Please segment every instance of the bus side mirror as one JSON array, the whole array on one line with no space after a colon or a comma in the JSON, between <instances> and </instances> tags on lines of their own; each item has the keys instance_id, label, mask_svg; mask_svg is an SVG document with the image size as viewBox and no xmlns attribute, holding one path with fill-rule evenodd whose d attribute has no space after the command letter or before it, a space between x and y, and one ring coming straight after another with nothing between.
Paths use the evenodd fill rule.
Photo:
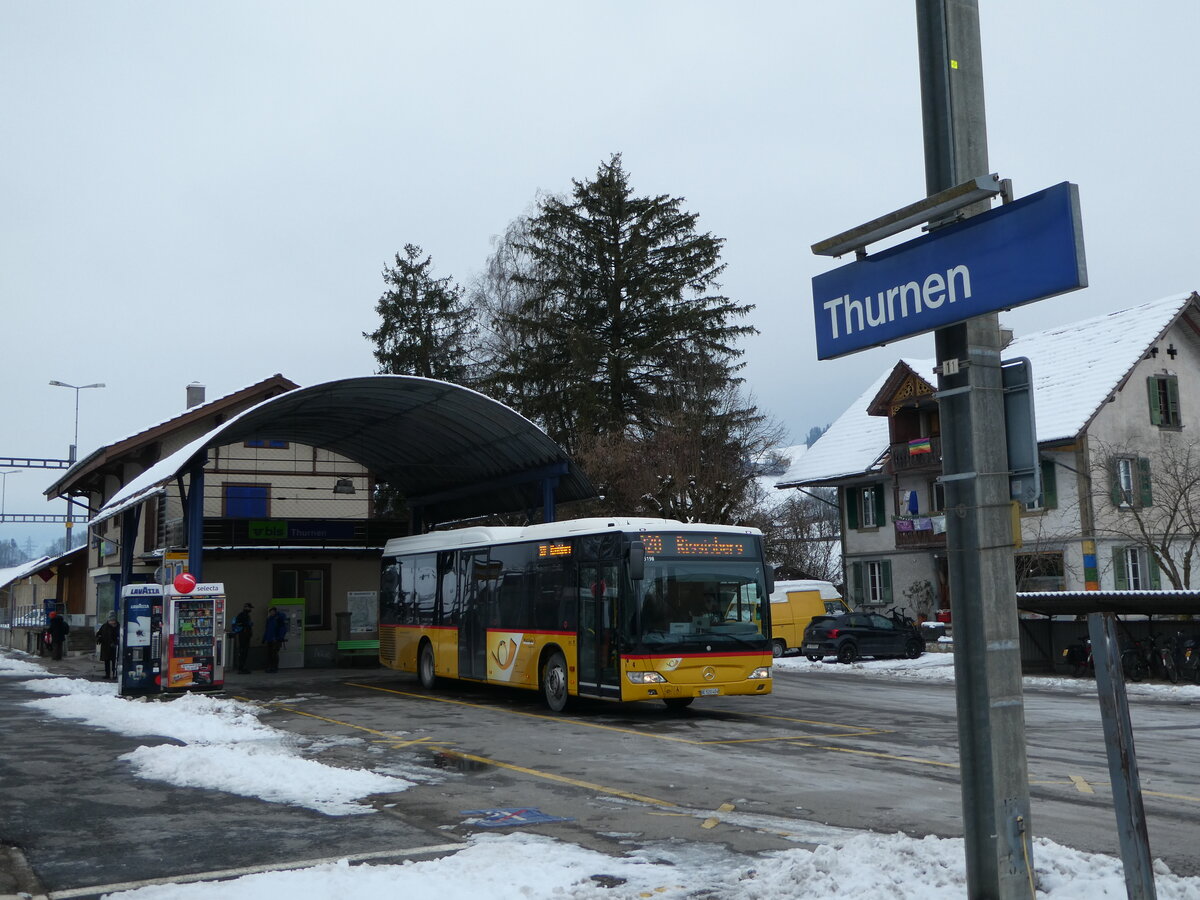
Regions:
<instances>
[{"instance_id":1,"label":"bus side mirror","mask_svg":"<svg viewBox=\"0 0 1200 900\"><path fill-rule=\"evenodd\" d=\"M773 567L767 566L765 569L766 590L768 597L774 592L775 580Z\"/></svg>"},{"instance_id":2,"label":"bus side mirror","mask_svg":"<svg viewBox=\"0 0 1200 900\"><path fill-rule=\"evenodd\" d=\"M630 543L629 558L629 572L631 580L636 581L640 581L644 579L645 575L645 548L643 543L639 541L634 541Z\"/></svg>"}]
</instances>

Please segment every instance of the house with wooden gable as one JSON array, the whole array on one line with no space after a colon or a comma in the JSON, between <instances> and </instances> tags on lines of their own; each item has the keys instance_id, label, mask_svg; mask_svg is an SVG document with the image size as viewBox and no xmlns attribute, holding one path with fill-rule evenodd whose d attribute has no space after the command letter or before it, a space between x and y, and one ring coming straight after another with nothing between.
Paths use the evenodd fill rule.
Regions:
<instances>
[{"instance_id":1,"label":"house with wooden gable","mask_svg":"<svg viewBox=\"0 0 1200 900\"><path fill-rule=\"evenodd\" d=\"M1013 557L1019 591L1190 588L1200 585L1196 554L1200 544L1200 486L1193 485L1193 473L1200 470L1200 296L1190 292L1011 340L1003 352L1004 360L1028 359L1031 363L1041 490L1015 485ZM946 507L941 475L941 436L934 360L902 359L880 376L776 483L777 489L836 487L842 520L842 547L847 594L856 604L904 607L912 616L929 619L950 606L945 533L956 512Z\"/></svg>"}]
</instances>

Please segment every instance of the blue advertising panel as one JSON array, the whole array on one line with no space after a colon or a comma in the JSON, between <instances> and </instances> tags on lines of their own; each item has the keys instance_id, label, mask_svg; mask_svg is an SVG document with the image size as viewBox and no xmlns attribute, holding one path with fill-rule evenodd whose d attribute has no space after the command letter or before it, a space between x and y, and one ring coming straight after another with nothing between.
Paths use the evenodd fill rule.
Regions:
<instances>
[{"instance_id":1,"label":"blue advertising panel","mask_svg":"<svg viewBox=\"0 0 1200 900\"><path fill-rule=\"evenodd\" d=\"M818 359L830 359L956 323L982 314L1002 310L1087 286L1087 279L1077 185L1066 182L812 278Z\"/></svg>"}]
</instances>

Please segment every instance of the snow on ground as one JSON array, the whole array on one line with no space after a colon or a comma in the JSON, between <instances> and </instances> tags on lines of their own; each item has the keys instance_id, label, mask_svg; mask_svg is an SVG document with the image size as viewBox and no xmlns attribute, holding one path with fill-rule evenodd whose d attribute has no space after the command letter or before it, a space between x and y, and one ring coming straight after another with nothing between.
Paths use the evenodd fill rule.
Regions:
<instances>
[{"instance_id":1,"label":"snow on ground","mask_svg":"<svg viewBox=\"0 0 1200 900\"><path fill-rule=\"evenodd\" d=\"M352 865L346 860L294 870L259 873L219 882L155 885L108 895L125 900L293 900L297 897L395 895L444 900L476 900L481 896L585 900L629 900L646 897L680 900L698 895L721 900L852 897L867 900L955 900L966 894L963 840L829 829L816 850L796 849L750 857L731 855L719 845L675 841L632 848L626 857L615 858L545 836L519 832L474 835L461 851L438 859L394 865ZM27 704L47 715L129 735L175 739L183 746L155 742L123 756L138 777L237 793L271 802L303 805L333 816L371 811L357 801L374 793L395 793L412 782L383 773L337 769L303 758L299 739L259 722L260 706L217 697L189 695L167 703L119 698L114 684L47 676L46 669L20 654L0 650L0 685L16 683L40 695ZM1040 838L1035 840L1034 865L1037 897L1052 900L1126 896L1121 863L1112 857L1083 853ZM783 678L830 671L953 680L952 655L931 653L917 660L865 662L844 666L793 659L776 660ZM1200 900L1200 877L1178 877L1159 862L1155 863L1157 894L1163 900ZM206 784L195 781L191 773L207 771ZM1159 689L1171 686L1139 685L1131 687Z\"/></svg>"},{"instance_id":2,"label":"snow on ground","mask_svg":"<svg viewBox=\"0 0 1200 900\"><path fill-rule=\"evenodd\" d=\"M853 674L945 682L953 682L955 678L953 652L936 651L926 653L917 659L864 659L848 664L839 664L833 656L814 662L803 656L789 656L773 660L773 668L785 673L806 675ZM1126 691L1129 696L1200 699L1200 685L1183 683L1174 685L1164 682L1126 683ZM1026 675L1023 679L1024 689L1051 689L1083 693L1096 691L1095 679L1040 675Z\"/></svg>"}]
</instances>

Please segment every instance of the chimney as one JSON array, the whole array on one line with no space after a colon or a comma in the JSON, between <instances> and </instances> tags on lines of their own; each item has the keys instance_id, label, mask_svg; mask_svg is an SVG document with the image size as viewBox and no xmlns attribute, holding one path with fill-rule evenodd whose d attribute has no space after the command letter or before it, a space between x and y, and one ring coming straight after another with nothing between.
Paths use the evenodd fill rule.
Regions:
<instances>
[{"instance_id":1,"label":"chimney","mask_svg":"<svg viewBox=\"0 0 1200 900\"><path fill-rule=\"evenodd\" d=\"M188 410L205 402L205 385L194 382L186 386L186 401Z\"/></svg>"}]
</instances>

